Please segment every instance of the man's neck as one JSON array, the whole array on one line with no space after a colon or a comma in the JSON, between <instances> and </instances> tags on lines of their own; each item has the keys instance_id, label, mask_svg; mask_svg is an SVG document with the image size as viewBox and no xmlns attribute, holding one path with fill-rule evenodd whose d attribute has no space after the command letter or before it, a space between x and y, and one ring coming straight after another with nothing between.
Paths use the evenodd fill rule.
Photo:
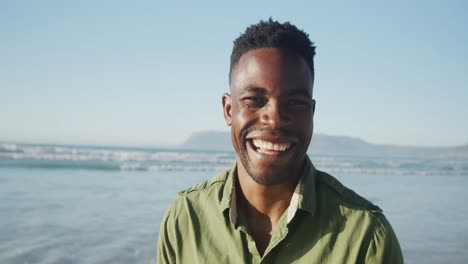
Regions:
<instances>
[{"instance_id":1,"label":"man's neck","mask_svg":"<svg viewBox=\"0 0 468 264\"><path fill-rule=\"evenodd\" d=\"M270 185L264 185L257 182L251 177L245 169L239 160L237 163L238 188L240 197L246 201L240 201L244 203L249 207L252 207L260 213L275 218L279 211L278 219L288 207L296 186L302 174L302 168L297 169L296 171L292 171L287 181L278 184Z\"/></svg>"},{"instance_id":2,"label":"man's neck","mask_svg":"<svg viewBox=\"0 0 468 264\"><path fill-rule=\"evenodd\" d=\"M238 164L238 177L237 186L238 200L245 215L247 222L249 231L256 243L258 251L262 256L269 243L272 234L281 217L289 206L295 188L301 175L300 171L292 175L290 180L283 183L272 185L263 185L256 182L248 175L243 166Z\"/></svg>"},{"instance_id":3,"label":"man's neck","mask_svg":"<svg viewBox=\"0 0 468 264\"><path fill-rule=\"evenodd\" d=\"M261 185L246 177L239 176L239 188L241 201L247 208L245 209L252 209L271 218L279 218L288 207L296 185L292 183L286 184L281 184L270 186Z\"/></svg>"}]
</instances>

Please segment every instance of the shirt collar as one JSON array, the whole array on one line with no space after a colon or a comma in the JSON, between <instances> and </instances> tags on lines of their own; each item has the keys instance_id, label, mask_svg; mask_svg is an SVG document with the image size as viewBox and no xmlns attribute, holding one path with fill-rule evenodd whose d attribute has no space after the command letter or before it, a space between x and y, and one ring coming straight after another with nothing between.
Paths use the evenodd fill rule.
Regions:
<instances>
[{"instance_id":1,"label":"shirt collar","mask_svg":"<svg viewBox=\"0 0 468 264\"><path fill-rule=\"evenodd\" d=\"M316 196L316 170L308 156L305 156L305 162L303 172L299 181L292 196L290 204L288 208L288 223L292 220L298 209L309 212L313 215L315 213L317 197Z\"/></svg>"},{"instance_id":2,"label":"shirt collar","mask_svg":"<svg viewBox=\"0 0 468 264\"><path fill-rule=\"evenodd\" d=\"M237 177L237 162L234 162L234 163L231 168L227 173L228 173L225 184L223 189L220 206L220 211L223 212L227 209L231 209L234 202L234 207L235 209L235 204L236 198L234 189L235 185L234 182ZM230 214L231 216L231 211Z\"/></svg>"},{"instance_id":3,"label":"shirt collar","mask_svg":"<svg viewBox=\"0 0 468 264\"><path fill-rule=\"evenodd\" d=\"M308 156L306 154L305 161L304 170L292 196L290 204L288 208L287 222L289 223L294 217L298 209L306 211L313 215L316 207L316 187L315 189L316 170ZM229 209L229 214L230 222L235 226L237 226L237 208L236 187L235 182L237 179L237 160L233 165L228 173L227 179L223 191L220 207L220 211L223 212L227 209Z\"/></svg>"}]
</instances>

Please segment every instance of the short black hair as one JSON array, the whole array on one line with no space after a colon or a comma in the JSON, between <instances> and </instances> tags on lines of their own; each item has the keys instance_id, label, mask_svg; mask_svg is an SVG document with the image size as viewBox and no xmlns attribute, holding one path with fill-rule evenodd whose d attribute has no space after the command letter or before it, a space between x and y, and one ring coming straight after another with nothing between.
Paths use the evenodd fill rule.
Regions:
<instances>
[{"instance_id":1,"label":"short black hair","mask_svg":"<svg viewBox=\"0 0 468 264\"><path fill-rule=\"evenodd\" d=\"M251 50L263 48L281 48L290 50L298 54L304 58L310 68L313 79L315 75L313 58L315 54L315 47L309 38L309 35L288 22L280 23L269 18L268 22L262 20L256 24L250 25L243 34L240 35L234 42L234 46L231 55L231 60L229 74L229 80L231 75L233 68L239 61L242 55Z\"/></svg>"}]
</instances>

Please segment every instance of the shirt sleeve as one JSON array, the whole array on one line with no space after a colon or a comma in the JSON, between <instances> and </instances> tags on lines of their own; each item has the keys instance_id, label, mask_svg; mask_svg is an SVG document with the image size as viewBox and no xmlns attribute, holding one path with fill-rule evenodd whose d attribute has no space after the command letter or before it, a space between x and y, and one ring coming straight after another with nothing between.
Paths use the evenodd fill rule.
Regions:
<instances>
[{"instance_id":1,"label":"shirt sleeve","mask_svg":"<svg viewBox=\"0 0 468 264\"><path fill-rule=\"evenodd\" d=\"M378 214L373 234L371 234L370 239L365 257L365 261L361 263L403 264L404 262L402 252L397 238L389 222L388 222L383 214Z\"/></svg>"},{"instance_id":2,"label":"shirt sleeve","mask_svg":"<svg viewBox=\"0 0 468 264\"><path fill-rule=\"evenodd\" d=\"M176 255L174 247L173 238L173 233L172 235L173 229L174 224L170 215L170 207L166 212L162 220L158 239L157 254L157 262L155 263L162 264L169 264L176 263Z\"/></svg>"}]
</instances>

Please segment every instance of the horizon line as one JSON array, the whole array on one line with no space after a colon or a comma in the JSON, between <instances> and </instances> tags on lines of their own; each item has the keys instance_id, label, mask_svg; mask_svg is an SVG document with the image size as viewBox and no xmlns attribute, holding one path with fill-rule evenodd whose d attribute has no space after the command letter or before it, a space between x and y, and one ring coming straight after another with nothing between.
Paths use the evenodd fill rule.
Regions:
<instances>
[{"instance_id":1,"label":"horizon line","mask_svg":"<svg viewBox=\"0 0 468 264\"><path fill-rule=\"evenodd\" d=\"M195 134L206 133L229 133L229 131L215 130L208 130L204 131L197 131L190 134L186 139L181 142L175 143L160 143L156 142L152 143L130 143L130 144L115 142L101 142L103 143L95 142L78 142L71 140L65 142L63 141L35 140L4 140L0 138L0 144L15 144L38 145L48 145L71 146L94 147L108 147L113 148L117 147L128 148L152 148L175 149L185 149L183 146L188 139ZM360 140L367 144L378 146L406 147L415 148L453 148L466 147L468 146L468 142L454 145L413 145L393 143L375 143L362 138L353 136L329 134L319 132L321 133L313 133L311 145L313 141L313 136L339 137L354 140Z\"/></svg>"}]
</instances>

